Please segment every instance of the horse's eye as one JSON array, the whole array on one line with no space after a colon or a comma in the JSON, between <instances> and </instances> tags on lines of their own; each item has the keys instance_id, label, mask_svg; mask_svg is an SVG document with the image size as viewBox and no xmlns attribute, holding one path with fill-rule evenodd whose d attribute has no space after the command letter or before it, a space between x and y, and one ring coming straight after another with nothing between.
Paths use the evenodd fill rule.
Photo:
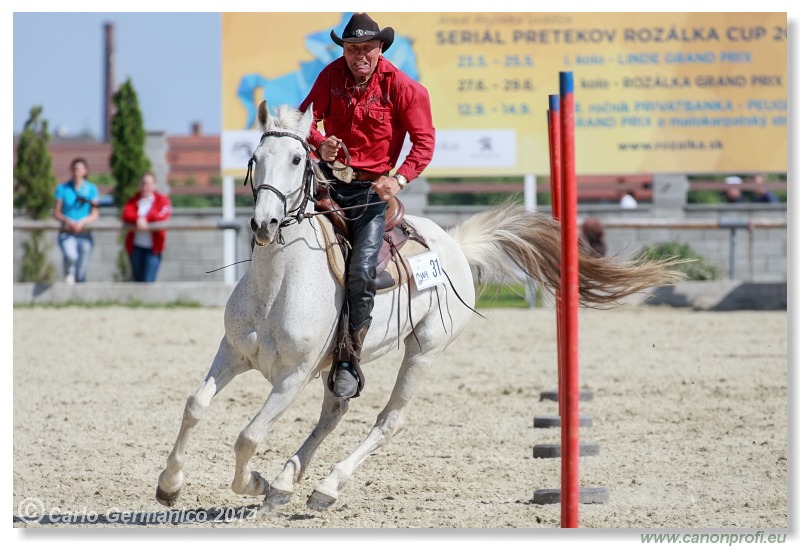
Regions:
<instances>
[{"instance_id":1,"label":"horse's eye","mask_svg":"<svg viewBox=\"0 0 800 550\"><path fill-rule=\"evenodd\" d=\"M294 165L299 165L302 159L301 156L297 155L295 157L294 155L293 161L292 161Z\"/></svg>"}]
</instances>

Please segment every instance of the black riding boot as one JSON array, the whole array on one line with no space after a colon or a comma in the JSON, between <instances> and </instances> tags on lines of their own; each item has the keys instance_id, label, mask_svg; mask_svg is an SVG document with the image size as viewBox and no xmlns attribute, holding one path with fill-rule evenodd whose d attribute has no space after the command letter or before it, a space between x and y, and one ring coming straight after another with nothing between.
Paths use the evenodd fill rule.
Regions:
<instances>
[{"instance_id":1,"label":"black riding boot","mask_svg":"<svg viewBox=\"0 0 800 550\"><path fill-rule=\"evenodd\" d=\"M350 330L341 334L337 346L341 343L343 353L339 354L333 380L328 382L333 394L338 397L343 398L358 397L363 387L365 379L360 367L361 355L364 340L369 329L370 323L369 320L356 330Z\"/></svg>"}]
</instances>

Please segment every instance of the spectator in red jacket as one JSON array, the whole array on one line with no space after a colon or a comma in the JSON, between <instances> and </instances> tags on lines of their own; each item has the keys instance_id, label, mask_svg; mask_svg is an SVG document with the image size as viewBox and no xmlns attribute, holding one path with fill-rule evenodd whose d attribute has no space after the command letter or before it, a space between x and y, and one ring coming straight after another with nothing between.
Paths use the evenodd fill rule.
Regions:
<instances>
[{"instance_id":1,"label":"spectator in red jacket","mask_svg":"<svg viewBox=\"0 0 800 550\"><path fill-rule=\"evenodd\" d=\"M126 247L132 267L134 282L154 282L159 268L165 241L166 231L162 229L150 229L149 222L158 222L168 220L171 214L171 203L169 197L155 191L156 182L155 175L149 171L143 174L140 181L140 189L124 206L122 216L123 223L135 225L135 230L131 228L126 237Z\"/></svg>"}]
</instances>

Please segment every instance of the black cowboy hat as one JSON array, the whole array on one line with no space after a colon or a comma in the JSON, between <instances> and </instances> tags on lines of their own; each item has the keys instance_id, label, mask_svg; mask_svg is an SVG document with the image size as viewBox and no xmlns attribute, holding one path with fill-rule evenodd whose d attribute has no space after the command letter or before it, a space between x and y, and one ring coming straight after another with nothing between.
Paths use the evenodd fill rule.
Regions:
<instances>
[{"instance_id":1,"label":"black cowboy hat","mask_svg":"<svg viewBox=\"0 0 800 550\"><path fill-rule=\"evenodd\" d=\"M330 35L334 43L343 47L343 42L352 43L358 43L375 40L383 41L382 52L386 52L392 44L394 39L394 31L392 27L387 27L381 30L378 25L370 16L362 12L353 15L343 31L341 39L332 29Z\"/></svg>"}]
</instances>

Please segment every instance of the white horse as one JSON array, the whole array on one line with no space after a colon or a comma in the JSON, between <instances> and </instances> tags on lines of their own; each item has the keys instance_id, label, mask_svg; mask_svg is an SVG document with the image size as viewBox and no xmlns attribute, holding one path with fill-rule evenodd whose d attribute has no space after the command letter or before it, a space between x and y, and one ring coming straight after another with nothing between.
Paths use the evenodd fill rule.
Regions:
<instances>
[{"instance_id":1,"label":"white horse","mask_svg":"<svg viewBox=\"0 0 800 550\"><path fill-rule=\"evenodd\" d=\"M172 507L184 483L183 469L188 436L216 396L236 375L256 368L273 386L260 411L240 433L234 446L236 459L232 490L240 495L263 496L266 508L287 504L320 444L346 414L350 403L325 390L318 425L270 484L249 463L260 442L308 383L318 376L324 385L331 362L337 323L345 292L331 273L318 224L328 221L304 216L315 211L309 196L312 166L307 138L313 119L311 107L303 114L283 106L273 118L262 101L257 116L264 133L253 155L252 185L255 203L251 224L255 243L250 268L234 289L225 309L225 333L207 376L187 400L179 433L158 481L157 500ZM332 505L358 466L402 429L406 410L423 376L474 315L475 292L471 267L500 276L515 265L551 290L559 287L560 235L558 225L545 216L507 205L479 213L448 233L426 218L407 216L437 254L451 283L419 291L413 284L376 296L372 326L364 343L362 366L383 355L397 344L399 308L399 337L405 344L404 355L391 396L364 440L349 457L334 465L329 475L316 486L306 505L320 511ZM624 296L673 280L666 263L620 263L582 253L580 261L581 295L583 303L611 303Z\"/></svg>"}]
</instances>

